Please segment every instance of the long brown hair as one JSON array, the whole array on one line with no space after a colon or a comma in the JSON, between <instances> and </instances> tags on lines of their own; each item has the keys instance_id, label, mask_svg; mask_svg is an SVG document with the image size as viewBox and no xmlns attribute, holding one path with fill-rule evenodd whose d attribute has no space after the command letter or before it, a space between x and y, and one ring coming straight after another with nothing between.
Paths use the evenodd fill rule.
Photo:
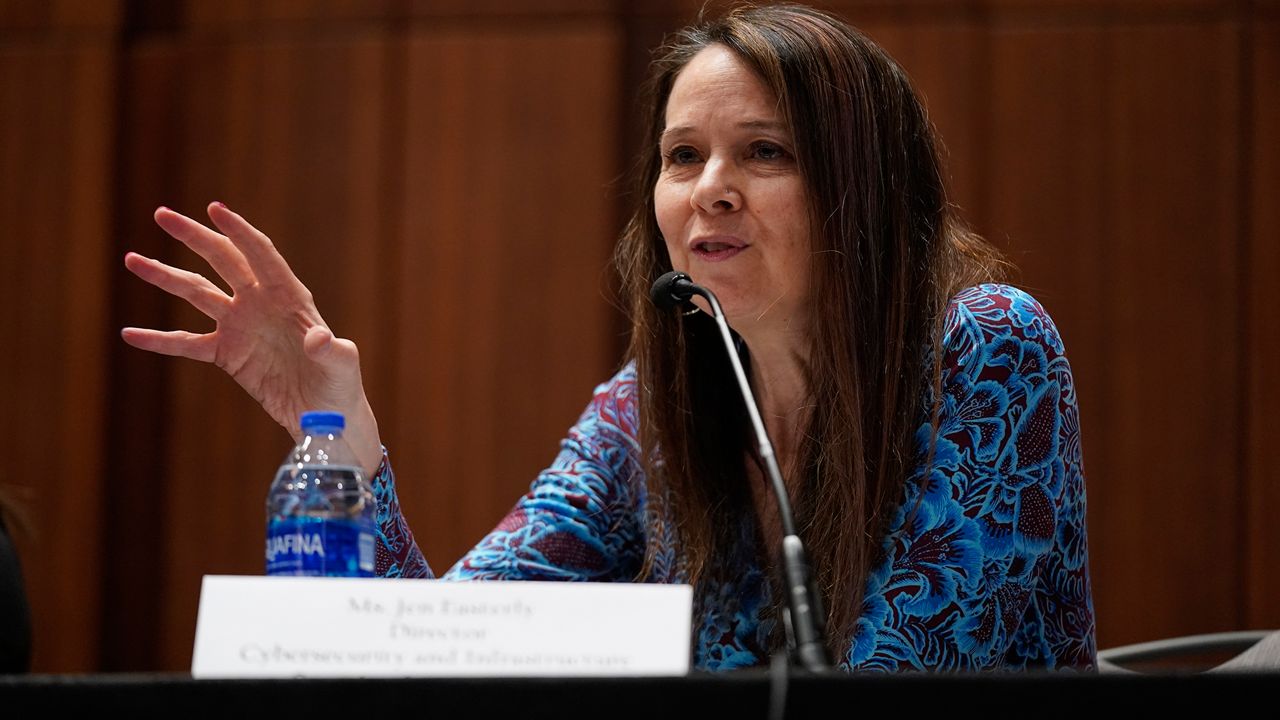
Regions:
<instances>
[{"instance_id":1,"label":"long brown hair","mask_svg":"<svg viewBox=\"0 0 1280 720\"><path fill-rule=\"evenodd\" d=\"M745 413L708 318L656 310L647 298L651 282L671 266L654 212L654 186L662 166L657 150L668 98L677 74L701 50L714 43L731 49L772 91L793 135L797 162L809 200L812 258L810 298L823 298L809 320L808 401L813 408L790 468L798 528L811 557L827 612L828 646L842 658L861 610L863 588L893 506L929 448L917 448L914 433L924 419L936 423L936 408L924 408L925 391L940 378L940 365L926 367L929 349L938 347L946 301L962 287L998 278L1003 264L994 250L962 225L947 201L936 136L905 72L878 45L833 16L799 5L736 8L721 18L679 31L657 54L645 90L647 128L636 174L635 207L617 248L616 259L633 326L629 355L635 361L639 386L641 440L649 486L650 559L657 539L669 534L678 540L683 566L694 584L715 576L718 561L732 551L743 514L753 512L745 476L747 459L753 456Z\"/></svg>"}]
</instances>

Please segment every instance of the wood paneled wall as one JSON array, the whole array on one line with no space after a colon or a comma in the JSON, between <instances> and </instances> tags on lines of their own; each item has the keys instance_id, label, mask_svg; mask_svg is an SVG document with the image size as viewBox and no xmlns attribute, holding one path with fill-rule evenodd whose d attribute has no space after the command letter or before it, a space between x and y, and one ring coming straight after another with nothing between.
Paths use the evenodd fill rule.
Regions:
<instances>
[{"instance_id":1,"label":"wood paneled wall","mask_svg":"<svg viewBox=\"0 0 1280 720\"><path fill-rule=\"evenodd\" d=\"M404 507L434 567L442 571L502 515L556 450L559 437L621 358L623 322L609 301L609 254L622 217L625 177L635 145L634 93L652 45L698 11L692 0L509 2L416 1L0 0L0 274L12 300L0 319L0 449L7 461L0 482L28 490L33 533L19 539L36 621L36 669L46 671L186 669L201 575L261 572L262 495L290 441L217 369L133 352L117 340L121 324L208 329L209 321L124 273L120 258L128 248L205 272L202 263L150 223L157 204L198 216L210 200L226 201L274 238L339 334L358 340L368 389L397 468ZM1091 558L1101 646L1194 632L1280 625L1277 424L1280 388L1269 369L1280 348L1280 315L1270 297L1280 266L1280 209L1280 1L974 0L900 3L844 0L825 3L880 41L912 74L947 145L955 199L975 226L1006 249L1063 331L1080 390L1088 485Z\"/></svg>"},{"instance_id":2,"label":"wood paneled wall","mask_svg":"<svg viewBox=\"0 0 1280 720\"><path fill-rule=\"evenodd\" d=\"M116 108L119 91L118 10L107 2L0 3L0 233L0 280L6 296L0 319L0 480L20 502L33 527L32 533L18 538L30 597L39 668L94 668L99 655L104 549L100 540L111 520L102 510L110 485L103 455L109 439L107 413L111 297L110 260Z\"/></svg>"}]
</instances>

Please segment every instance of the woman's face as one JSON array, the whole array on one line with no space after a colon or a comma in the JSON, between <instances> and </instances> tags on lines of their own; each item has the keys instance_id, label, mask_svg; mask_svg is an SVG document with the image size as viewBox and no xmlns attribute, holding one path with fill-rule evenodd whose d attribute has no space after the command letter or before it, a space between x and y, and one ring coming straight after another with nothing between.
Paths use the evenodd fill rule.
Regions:
<instances>
[{"instance_id":1,"label":"woman's face","mask_svg":"<svg viewBox=\"0 0 1280 720\"><path fill-rule=\"evenodd\" d=\"M695 282L713 290L733 327L747 336L762 328L802 330L808 305L810 232L806 198L796 163L792 136L769 89L726 47L713 44L697 54L676 77L666 108L666 129L661 138L662 169L655 187L655 213L674 269L688 273Z\"/></svg>"}]
</instances>

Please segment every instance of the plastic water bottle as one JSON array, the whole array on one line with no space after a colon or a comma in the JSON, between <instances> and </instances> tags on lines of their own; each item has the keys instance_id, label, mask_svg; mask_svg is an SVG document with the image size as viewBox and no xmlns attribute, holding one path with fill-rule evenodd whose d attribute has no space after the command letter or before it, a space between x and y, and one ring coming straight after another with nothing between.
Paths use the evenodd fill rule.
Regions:
<instances>
[{"instance_id":1,"label":"plastic water bottle","mask_svg":"<svg viewBox=\"0 0 1280 720\"><path fill-rule=\"evenodd\" d=\"M342 414L334 412L306 412L301 415L301 427L304 437L280 467L267 497L266 575L369 577L374 575L375 503L371 489L353 452L342 437L345 421Z\"/></svg>"}]
</instances>

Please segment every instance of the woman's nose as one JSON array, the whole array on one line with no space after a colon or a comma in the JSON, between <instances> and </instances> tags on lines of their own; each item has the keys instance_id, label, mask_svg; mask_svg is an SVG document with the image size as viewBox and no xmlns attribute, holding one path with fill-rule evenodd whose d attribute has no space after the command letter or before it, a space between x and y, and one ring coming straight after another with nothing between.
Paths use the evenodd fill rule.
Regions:
<instances>
[{"instance_id":1,"label":"woman's nose","mask_svg":"<svg viewBox=\"0 0 1280 720\"><path fill-rule=\"evenodd\" d=\"M703 212L711 214L736 211L741 207L742 197L737 188L736 179L732 170L724 161L712 160L707 163L694 188L691 200L694 206Z\"/></svg>"}]
</instances>

